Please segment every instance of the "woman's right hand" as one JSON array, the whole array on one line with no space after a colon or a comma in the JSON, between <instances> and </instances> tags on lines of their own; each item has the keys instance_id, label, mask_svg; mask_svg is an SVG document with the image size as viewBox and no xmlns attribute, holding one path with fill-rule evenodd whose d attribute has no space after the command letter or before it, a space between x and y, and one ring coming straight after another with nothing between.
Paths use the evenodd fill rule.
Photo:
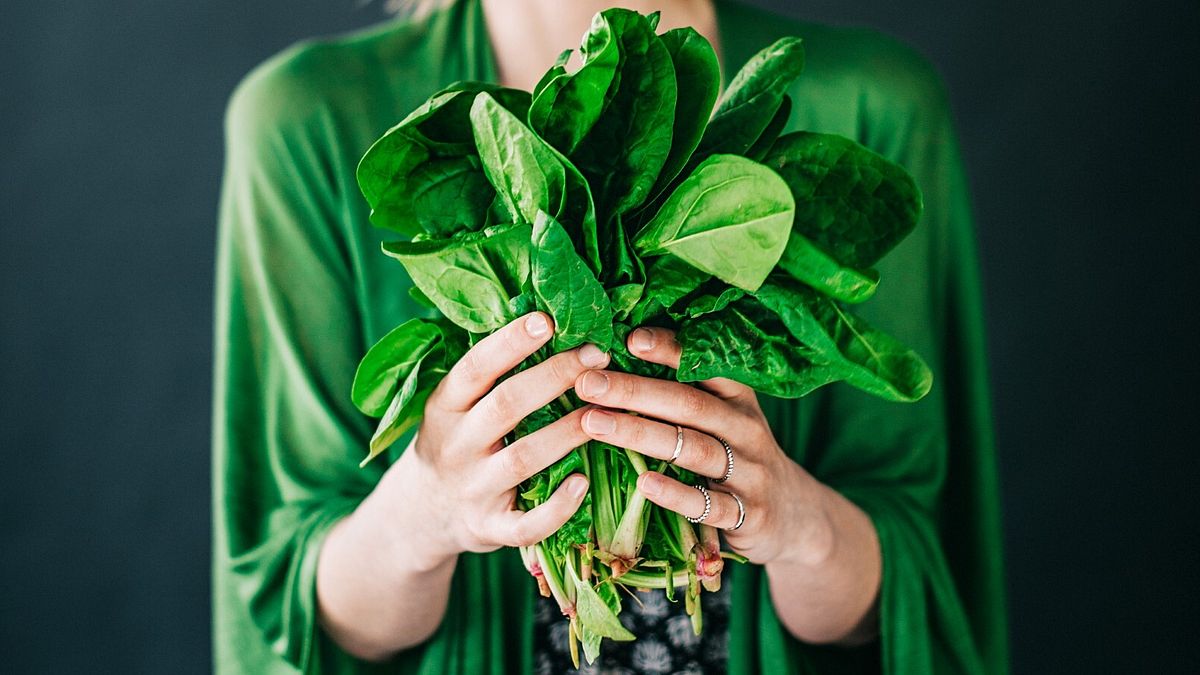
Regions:
<instances>
[{"instance_id":1,"label":"woman's right hand","mask_svg":"<svg viewBox=\"0 0 1200 675\"><path fill-rule=\"evenodd\" d=\"M463 552L486 552L505 546L529 546L551 535L575 513L588 490L587 480L581 473L568 477L546 502L527 512L516 509L517 485L590 440L581 427L582 408L506 446L503 439L523 418L570 390L581 373L607 366L610 357L592 344L557 354L496 384L498 380L549 341L554 329L547 314L537 312L518 318L471 348L443 379L427 401L424 417L414 442L382 479L376 491L398 500L396 513L408 516L385 524L391 530L402 530L411 562L426 570L445 563Z\"/></svg>"}]
</instances>

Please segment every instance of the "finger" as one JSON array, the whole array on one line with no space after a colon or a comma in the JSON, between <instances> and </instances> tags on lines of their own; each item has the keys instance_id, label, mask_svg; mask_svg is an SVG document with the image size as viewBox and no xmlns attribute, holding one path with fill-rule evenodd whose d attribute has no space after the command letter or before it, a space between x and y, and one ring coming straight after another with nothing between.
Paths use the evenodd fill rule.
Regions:
<instances>
[{"instance_id":1,"label":"finger","mask_svg":"<svg viewBox=\"0 0 1200 675\"><path fill-rule=\"evenodd\" d=\"M487 459L489 478L500 491L511 489L546 468L589 440L581 425L581 420L588 409L579 409L533 433L523 437L503 448Z\"/></svg>"},{"instance_id":2,"label":"finger","mask_svg":"<svg viewBox=\"0 0 1200 675\"><path fill-rule=\"evenodd\" d=\"M550 317L543 312L534 312L514 320L492 334L483 339L464 354L440 383L431 398L444 409L461 412L469 409L493 387L496 381L545 344L551 337L553 332Z\"/></svg>"},{"instance_id":3,"label":"finger","mask_svg":"<svg viewBox=\"0 0 1200 675\"><path fill-rule=\"evenodd\" d=\"M463 421L465 431L476 438L490 442L505 435L527 416L560 396L569 389L583 372L593 368L601 368L608 364L609 356L594 345L588 344L579 348L554 355L542 363L522 371L504 380L472 407Z\"/></svg>"},{"instance_id":4,"label":"finger","mask_svg":"<svg viewBox=\"0 0 1200 675\"><path fill-rule=\"evenodd\" d=\"M563 481L547 501L526 512L514 510L497 516L493 524L496 544L515 547L534 545L554 533L576 513L588 490L588 479L581 474L573 474Z\"/></svg>"},{"instance_id":5,"label":"finger","mask_svg":"<svg viewBox=\"0 0 1200 675\"><path fill-rule=\"evenodd\" d=\"M649 470L638 477L637 488L650 501L667 509L691 518L697 518L702 515L705 507L704 493L692 486L686 485L672 478ZM708 517L702 523L721 529L730 529L737 525L739 517L739 509L736 500L728 493L714 489L709 489L710 509ZM742 530L754 515L748 511Z\"/></svg>"},{"instance_id":6,"label":"finger","mask_svg":"<svg viewBox=\"0 0 1200 675\"><path fill-rule=\"evenodd\" d=\"M682 350L680 343L675 339L675 332L665 328L641 327L630 332L627 341L627 346L631 353L640 359L678 369L680 362ZM753 394L753 390L748 386L726 378L714 378L697 383L702 387L724 400Z\"/></svg>"},{"instance_id":7,"label":"finger","mask_svg":"<svg viewBox=\"0 0 1200 675\"><path fill-rule=\"evenodd\" d=\"M711 435L728 437L750 421L742 413L714 395L687 384L609 371L594 370L583 373L576 382L575 390L581 399L606 407L633 411L669 422L698 429Z\"/></svg>"},{"instance_id":8,"label":"finger","mask_svg":"<svg viewBox=\"0 0 1200 675\"><path fill-rule=\"evenodd\" d=\"M628 448L647 456L663 460L671 460L680 437L676 426L643 417L598 409L591 409L584 412L582 420L582 430L589 437L623 448ZM679 454L674 464L707 477L720 478L726 474L727 456L723 445L714 437L690 428L682 427L683 436Z\"/></svg>"}]
</instances>

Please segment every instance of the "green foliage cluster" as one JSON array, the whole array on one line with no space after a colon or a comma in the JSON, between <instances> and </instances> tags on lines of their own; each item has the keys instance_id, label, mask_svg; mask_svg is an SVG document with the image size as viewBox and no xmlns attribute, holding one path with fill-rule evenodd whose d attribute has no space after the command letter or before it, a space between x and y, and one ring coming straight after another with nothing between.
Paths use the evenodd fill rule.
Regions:
<instances>
[{"instance_id":1,"label":"green foliage cluster","mask_svg":"<svg viewBox=\"0 0 1200 675\"><path fill-rule=\"evenodd\" d=\"M797 397L837 380L892 401L915 401L931 388L931 372L914 352L850 312L846 305L868 300L880 282L873 265L914 228L921 210L920 192L904 169L846 138L810 132L781 134L793 106L786 92L804 67L801 39L783 38L750 59L718 102L720 77L710 43L689 27L656 34L657 16L613 8L597 15L580 48L582 65L570 73L565 52L530 93L477 82L458 82L435 94L375 143L359 164L358 180L375 224L407 237L382 247L410 273L417 299L439 310L440 319L408 321L385 336L363 358L353 385L353 401L367 415L382 416L367 461L418 423L428 394L471 343L532 309L548 312L556 321L553 341L521 367L588 342L612 352L614 369L689 382L724 376L774 396ZM647 503L633 487L641 471L663 471L689 483L697 477L631 451L591 441L523 484L518 501L527 509L541 503L573 471L588 474L592 488L576 515L554 536L522 552L527 567L570 618L572 642L593 660L602 639L633 640L617 619L623 601L617 587L663 588L672 599L681 586L697 633L701 626L699 589L719 586L721 560L715 532ZM624 346L629 330L644 323L675 328L684 351L678 372L638 360ZM524 421L514 435L529 434L581 404L569 393Z\"/></svg>"}]
</instances>

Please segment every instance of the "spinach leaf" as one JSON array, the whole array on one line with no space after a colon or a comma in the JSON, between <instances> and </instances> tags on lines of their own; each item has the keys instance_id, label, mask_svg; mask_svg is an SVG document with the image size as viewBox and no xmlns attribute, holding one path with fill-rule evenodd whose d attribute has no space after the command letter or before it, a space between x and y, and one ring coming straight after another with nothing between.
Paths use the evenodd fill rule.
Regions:
<instances>
[{"instance_id":1,"label":"spinach leaf","mask_svg":"<svg viewBox=\"0 0 1200 675\"><path fill-rule=\"evenodd\" d=\"M680 312L674 315L678 320L688 316L692 318L719 311L747 295L746 291L736 287L726 286L720 283L709 285L717 288L703 288L701 293L687 300L686 307Z\"/></svg>"},{"instance_id":2,"label":"spinach leaf","mask_svg":"<svg viewBox=\"0 0 1200 675\"><path fill-rule=\"evenodd\" d=\"M815 246L806 236L793 229L778 266L796 279L836 299L852 303L862 302L873 296L879 281L879 275L874 269L858 270L841 265L828 254Z\"/></svg>"},{"instance_id":3,"label":"spinach leaf","mask_svg":"<svg viewBox=\"0 0 1200 675\"><path fill-rule=\"evenodd\" d=\"M568 74L563 64L557 64L550 70L556 73L537 94L530 108L528 119L530 127L549 143L564 154L570 156L582 140L593 127L603 111L607 93L613 84L620 61L620 48L609 21L603 14L597 14L581 46L582 65L574 74Z\"/></svg>"},{"instance_id":4,"label":"spinach leaf","mask_svg":"<svg viewBox=\"0 0 1200 675\"><path fill-rule=\"evenodd\" d=\"M659 37L671 59L674 68L677 94L671 144L669 154L651 192L652 196L662 192L681 171L697 148L713 110L720 89L720 73L716 54L709 42L692 28L677 28L666 32Z\"/></svg>"},{"instance_id":5,"label":"spinach leaf","mask_svg":"<svg viewBox=\"0 0 1200 675\"><path fill-rule=\"evenodd\" d=\"M442 329L434 322L417 318L403 323L375 343L359 363L352 386L352 399L357 407L365 414L375 417L383 415L403 380L414 370L424 357L442 342Z\"/></svg>"},{"instance_id":6,"label":"spinach leaf","mask_svg":"<svg viewBox=\"0 0 1200 675\"><path fill-rule=\"evenodd\" d=\"M914 229L922 208L921 195L912 178L903 168L849 139L835 135L797 132L780 137L763 161L777 171L790 188L797 205L794 229L842 265L860 270L872 266Z\"/></svg>"},{"instance_id":7,"label":"spinach leaf","mask_svg":"<svg viewBox=\"0 0 1200 675\"><path fill-rule=\"evenodd\" d=\"M812 359L818 355L792 337L777 317L752 298L745 298L718 312L684 322L677 336L682 348L681 358L677 376L680 382L693 382L719 377L732 379L769 395L786 398L799 397L838 379L835 373Z\"/></svg>"},{"instance_id":8,"label":"spinach leaf","mask_svg":"<svg viewBox=\"0 0 1200 675\"><path fill-rule=\"evenodd\" d=\"M645 17L631 10L609 9L599 14L585 42L589 47L593 35L616 44L619 61L613 82L605 93L603 110L570 151L560 147L591 185L599 213L598 222L607 229L614 217L635 207L647 198L671 149L676 93L671 57ZM577 129L595 113L590 111L571 126ZM600 240L607 240L608 236L602 230ZM594 106L594 96L586 102Z\"/></svg>"},{"instance_id":9,"label":"spinach leaf","mask_svg":"<svg viewBox=\"0 0 1200 675\"><path fill-rule=\"evenodd\" d=\"M785 95L771 120L751 147L746 151L745 156L756 161L761 161L777 140L789 121L792 109L792 100L790 96Z\"/></svg>"},{"instance_id":10,"label":"spinach leaf","mask_svg":"<svg viewBox=\"0 0 1200 675\"><path fill-rule=\"evenodd\" d=\"M555 330L552 346L556 352L568 350L590 341L606 351L612 340L612 308L603 288L575 251L570 237L560 224L543 211L539 211L532 230L532 287L538 306L554 318Z\"/></svg>"},{"instance_id":11,"label":"spinach leaf","mask_svg":"<svg viewBox=\"0 0 1200 675\"><path fill-rule=\"evenodd\" d=\"M442 365L427 365L441 362L440 348L436 347L421 357L407 374L380 421L369 445L369 454L360 465L361 467L388 449L394 442L419 423L423 415L425 402L447 371Z\"/></svg>"},{"instance_id":12,"label":"spinach leaf","mask_svg":"<svg viewBox=\"0 0 1200 675\"><path fill-rule=\"evenodd\" d=\"M411 205L418 225L426 232L436 237L450 236L460 229L477 230L485 226L489 207L497 195L483 173L478 158L472 155L454 158L430 160L415 168L410 175L411 195Z\"/></svg>"},{"instance_id":13,"label":"spinach leaf","mask_svg":"<svg viewBox=\"0 0 1200 675\"><path fill-rule=\"evenodd\" d=\"M471 123L480 157L487 177L496 190L512 221L533 222L539 211L558 214L564 197L566 180L564 167L551 150L513 114L504 109L485 92L476 97L470 113Z\"/></svg>"},{"instance_id":14,"label":"spinach leaf","mask_svg":"<svg viewBox=\"0 0 1200 675\"><path fill-rule=\"evenodd\" d=\"M801 38L785 37L755 55L738 72L722 97L697 149L697 156L701 158L717 153L745 154L763 134L777 114L787 90L804 68L804 51Z\"/></svg>"},{"instance_id":15,"label":"spinach leaf","mask_svg":"<svg viewBox=\"0 0 1200 675\"><path fill-rule=\"evenodd\" d=\"M449 320L471 333L490 333L514 318L509 309L509 299L518 295L529 276L529 238L532 230L527 224L509 224L489 233L470 233L450 239L406 242L386 242L382 246L384 252L402 263L415 284Z\"/></svg>"},{"instance_id":16,"label":"spinach leaf","mask_svg":"<svg viewBox=\"0 0 1200 675\"><path fill-rule=\"evenodd\" d=\"M779 177L761 164L734 155L716 155L705 160L667 199L658 213L636 237L635 245L639 253L649 256L670 253L732 285L751 291L756 290L776 264L786 245L795 207L787 186Z\"/></svg>"},{"instance_id":17,"label":"spinach leaf","mask_svg":"<svg viewBox=\"0 0 1200 675\"><path fill-rule=\"evenodd\" d=\"M887 400L911 402L926 396L932 385L932 373L922 359L912 350L891 336L870 326L866 321L839 307L836 302L805 287L785 279L774 279L767 282L755 296L779 317L793 336L813 350L814 356L851 385Z\"/></svg>"},{"instance_id":18,"label":"spinach leaf","mask_svg":"<svg viewBox=\"0 0 1200 675\"><path fill-rule=\"evenodd\" d=\"M629 350L627 344L628 334L632 331L632 327L623 323L614 323L613 328L613 340L610 354L612 361L612 367L616 370L643 376L664 379L673 379L673 370L667 366L647 361L634 356Z\"/></svg>"},{"instance_id":19,"label":"spinach leaf","mask_svg":"<svg viewBox=\"0 0 1200 675\"><path fill-rule=\"evenodd\" d=\"M667 309L711 278L711 275L672 255L666 254L652 259L647 268L647 283L644 295L629 315L629 322L635 326L644 325L647 321L663 315Z\"/></svg>"},{"instance_id":20,"label":"spinach leaf","mask_svg":"<svg viewBox=\"0 0 1200 675\"><path fill-rule=\"evenodd\" d=\"M393 230L412 236L423 230L436 235L445 235L484 221L491 199L492 188L479 180L479 166L471 167L477 175L469 178L467 165L460 164L452 173L460 184L460 191L469 197L465 202L434 212L426 211L426 203L414 204L414 197L446 187L436 187L448 177L444 169L421 169L427 162L449 159L461 160L475 155L468 122L469 107L476 92L487 91L504 107L523 116L529 105L529 93L476 82L459 82L434 95L373 144L359 163L356 174L360 189L372 209L370 220L375 226Z\"/></svg>"}]
</instances>

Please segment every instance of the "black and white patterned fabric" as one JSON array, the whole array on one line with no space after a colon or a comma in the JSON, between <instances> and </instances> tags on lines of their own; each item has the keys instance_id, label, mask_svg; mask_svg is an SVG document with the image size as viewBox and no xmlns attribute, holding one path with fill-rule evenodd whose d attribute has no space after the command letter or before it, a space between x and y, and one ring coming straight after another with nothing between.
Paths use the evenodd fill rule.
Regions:
<instances>
[{"instance_id":1,"label":"black and white patterned fabric","mask_svg":"<svg viewBox=\"0 0 1200 675\"><path fill-rule=\"evenodd\" d=\"M703 635L695 635L684 607L682 589L678 591L674 603L668 601L663 591L637 592L639 603L626 596L620 616L621 623L638 637L633 643L604 640L598 660L592 664L582 663L578 671L572 666L568 642L568 624L552 598L539 598L534 623L534 675L715 675L727 671L731 589L729 575L725 575L721 589L715 593L702 592Z\"/></svg>"}]
</instances>

